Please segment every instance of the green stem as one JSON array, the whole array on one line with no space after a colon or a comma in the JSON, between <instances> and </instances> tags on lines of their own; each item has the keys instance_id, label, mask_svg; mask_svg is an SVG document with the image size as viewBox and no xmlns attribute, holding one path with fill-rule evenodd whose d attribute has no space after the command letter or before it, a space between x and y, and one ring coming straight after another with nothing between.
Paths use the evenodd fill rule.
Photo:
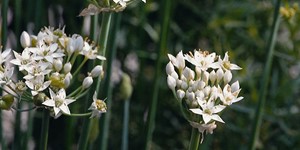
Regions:
<instances>
[{"instance_id":1,"label":"green stem","mask_svg":"<svg viewBox=\"0 0 300 150\"><path fill-rule=\"evenodd\" d=\"M111 32L109 39L111 39L108 41L110 41L108 46L110 46L109 50L106 56L106 57L108 61L107 62L106 77L103 83L103 85L102 89L103 93L102 93L106 98L107 96L106 104L107 102L107 110L108 110L105 115L101 118L100 127L100 131L103 131L100 137L101 147L100 149L102 150L106 150L107 148L109 134L110 120L111 116L112 98L112 90L110 78L112 73L112 64L114 57L115 59L116 51L116 43L115 45L116 34L120 24L120 20L121 18L120 14L113 14L113 24ZM98 91L99 91L98 87L97 90Z\"/></svg>"},{"instance_id":2,"label":"green stem","mask_svg":"<svg viewBox=\"0 0 300 150\"><path fill-rule=\"evenodd\" d=\"M75 113L69 114L65 114L63 115L74 117L84 117L89 116L93 113L92 112L88 112L88 113L75 114Z\"/></svg>"},{"instance_id":3,"label":"green stem","mask_svg":"<svg viewBox=\"0 0 300 150\"><path fill-rule=\"evenodd\" d=\"M172 0L164 0L166 1L162 1L163 5L164 14L162 24L161 23L162 29L160 37L160 44L159 42L160 48L158 54L158 55L155 74L154 89L152 96L154 96L152 98L149 115L147 119L146 138L145 149L150 149L150 146L152 138L153 130L154 132L155 118L157 105L159 88L160 83L161 75L162 57L166 55L166 51L168 35L169 25L170 24L171 8Z\"/></svg>"},{"instance_id":4,"label":"green stem","mask_svg":"<svg viewBox=\"0 0 300 150\"><path fill-rule=\"evenodd\" d=\"M100 48L98 52L100 55L100 52L102 52L104 56L105 55L108 38L108 35L111 22L111 13L103 13L102 20L101 30L100 37L100 44L99 42ZM91 120L87 118L85 118L83 125L83 130L79 140L79 143L78 150L87 149L87 146L89 134L91 126ZM97 81L96 82L96 88L94 86L92 86L89 94L86 95L88 96L92 96L95 91L94 89L96 89L97 93L98 95L99 93L100 85L101 81L101 77L98 77ZM85 108L87 108L90 106L88 105L92 103L92 98L88 98L85 105L86 105ZM98 27L94 25L96 24L94 23L93 23L94 27ZM97 21L95 18L94 21ZM102 60L102 64L104 63ZM94 31L96 30L94 29L93 29ZM98 64L97 61L96 64Z\"/></svg>"},{"instance_id":5,"label":"green stem","mask_svg":"<svg viewBox=\"0 0 300 150\"><path fill-rule=\"evenodd\" d=\"M40 148L38 149L43 150L47 150L48 136L49 125L50 115L49 111L46 109L44 109L43 112L42 124L42 128L40 140L40 146L39 144Z\"/></svg>"},{"instance_id":6,"label":"green stem","mask_svg":"<svg viewBox=\"0 0 300 150\"><path fill-rule=\"evenodd\" d=\"M74 75L76 78L76 76L82 68L85 63L86 63L88 59L85 57L81 64L77 67L76 71L73 73L73 77Z\"/></svg>"},{"instance_id":7,"label":"green stem","mask_svg":"<svg viewBox=\"0 0 300 150\"><path fill-rule=\"evenodd\" d=\"M128 99L126 100L125 101L124 107L123 122L123 127L122 131L123 129L122 140L122 150L127 150L128 148L128 128L129 118L130 114L129 116L130 109L129 111L130 104L130 100Z\"/></svg>"},{"instance_id":8,"label":"green stem","mask_svg":"<svg viewBox=\"0 0 300 150\"><path fill-rule=\"evenodd\" d=\"M274 17L274 19L272 25L271 34L269 39L267 47L268 53L265 69L264 70L263 79L261 83L261 88L260 92L259 101L256 111L255 116L255 118L252 131L251 142L249 146L249 148L250 150L254 150L256 145L256 141L258 141L260 130L261 125L262 123L262 119L264 107L266 99L266 93L268 86L269 79L270 75L272 62L273 58L274 48L276 40L278 28L279 28L280 20L280 16L279 12L281 0L277 0L275 8Z\"/></svg>"},{"instance_id":9,"label":"green stem","mask_svg":"<svg viewBox=\"0 0 300 150\"><path fill-rule=\"evenodd\" d=\"M192 128L192 132L189 146L189 150L198 150L198 148L200 141L200 137L201 135L197 128Z\"/></svg>"}]
</instances>

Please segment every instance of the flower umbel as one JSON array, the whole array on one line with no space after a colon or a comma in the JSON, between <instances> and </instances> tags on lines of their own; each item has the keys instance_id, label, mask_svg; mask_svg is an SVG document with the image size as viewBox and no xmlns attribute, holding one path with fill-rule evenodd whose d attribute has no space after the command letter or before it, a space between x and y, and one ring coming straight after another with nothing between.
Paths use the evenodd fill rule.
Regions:
<instances>
[{"instance_id":1,"label":"flower umbel","mask_svg":"<svg viewBox=\"0 0 300 150\"><path fill-rule=\"evenodd\" d=\"M192 127L197 128L202 134L202 143L204 132L212 134L214 129L218 126L214 123L218 122L225 123L220 116L220 112L224 110L228 106L243 99L243 97L238 97L238 95L241 90L239 86L239 82L237 81L232 84L229 83L232 79L232 70L238 70L243 69L237 65L230 62L227 51L223 59L214 53L210 53L206 51L195 50L194 53L184 54L181 51L175 56L168 54L169 60L170 60L166 67L167 79L168 85L175 95L179 102L182 112L187 120L191 123ZM189 62L191 65L191 69L189 66L185 61ZM197 115L201 115L200 119Z\"/></svg>"}]
</instances>

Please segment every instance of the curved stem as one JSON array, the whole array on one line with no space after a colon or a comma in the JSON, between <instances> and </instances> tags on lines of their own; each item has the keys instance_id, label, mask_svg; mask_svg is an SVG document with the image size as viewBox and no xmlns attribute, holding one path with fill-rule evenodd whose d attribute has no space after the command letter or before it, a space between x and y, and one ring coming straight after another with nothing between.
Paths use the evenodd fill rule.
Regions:
<instances>
[{"instance_id":1,"label":"curved stem","mask_svg":"<svg viewBox=\"0 0 300 150\"><path fill-rule=\"evenodd\" d=\"M259 103L256 110L254 123L253 126L251 138L251 142L248 149L253 150L255 149L256 141L258 141L260 131L260 127L262 123L262 119L264 107L266 99L266 93L268 86L269 79L270 75L272 62L273 58L274 48L276 40L278 28L279 28L280 20L280 16L279 12L281 0L277 0L275 8L274 16L274 20L273 20L270 38L267 46L268 54L265 68L264 70L263 79L261 83L261 87L259 98Z\"/></svg>"},{"instance_id":2,"label":"curved stem","mask_svg":"<svg viewBox=\"0 0 300 150\"><path fill-rule=\"evenodd\" d=\"M50 114L48 110L46 109L44 109L43 112L42 124L42 128L40 140L40 146L39 144L40 148L38 149L43 150L47 150L48 138L49 122L50 118Z\"/></svg>"},{"instance_id":3,"label":"curved stem","mask_svg":"<svg viewBox=\"0 0 300 150\"><path fill-rule=\"evenodd\" d=\"M36 106L32 107L33 108L23 109L19 109L12 106L11 108L19 112L23 112L30 111L36 108Z\"/></svg>"},{"instance_id":4,"label":"curved stem","mask_svg":"<svg viewBox=\"0 0 300 150\"><path fill-rule=\"evenodd\" d=\"M84 117L89 116L93 113L92 112L88 112L88 113L74 114L75 113L69 114L65 114L63 115L74 117Z\"/></svg>"}]
</instances>

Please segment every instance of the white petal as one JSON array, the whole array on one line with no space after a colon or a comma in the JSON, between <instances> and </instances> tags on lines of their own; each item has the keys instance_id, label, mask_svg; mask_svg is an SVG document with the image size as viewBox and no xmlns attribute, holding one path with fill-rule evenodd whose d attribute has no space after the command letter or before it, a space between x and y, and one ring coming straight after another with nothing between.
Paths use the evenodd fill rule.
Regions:
<instances>
[{"instance_id":1,"label":"white petal","mask_svg":"<svg viewBox=\"0 0 300 150\"><path fill-rule=\"evenodd\" d=\"M235 64L230 64L230 70L240 70L243 69Z\"/></svg>"},{"instance_id":2,"label":"white petal","mask_svg":"<svg viewBox=\"0 0 300 150\"><path fill-rule=\"evenodd\" d=\"M55 102L52 100L47 100L42 103L42 104L47 106L54 107L55 106Z\"/></svg>"},{"instance_id":3,"label":"white petal","mask_svg":"<svg viewBox=\"0 0 300 150\"><path fill-rule=\"evenodd\" d=\"M218 121L222 123L226 123L219 117L221 116L214 114L216 115L212 115L211 118L212 119L216 121Z\"/></svg>"},{"instance_id":4,"label":"white petal","mask_svg":"<svg viewBox=\"0 0 300 150\"><path fill-rule=\"evenodd\" d=\"M70 111L67 105L63 104L59 107L62 112L66 114L70 114Z\"/></svg>"},{"instance_id":5,"label":"white petal","mask_svg":"<svg viewBox=\"0 0 300 150\"><path fill-rule=\"evenodd\" d=\"M214 106L211 111L213 112L211 113L218 113L222 111L226 106L222 105L216 105L218 106Z\"/></svg>"},{"instance_id":6,"label":"white petal","mask_svg":"<svg viewBox=\"0 0 300 150\"><path fill-rule=\"evenodd\" d=\"M213 117L209 115L204 113L205 114L202 114L203 121L204 121L206 125L212 118Z\"/></svg>"},{"instance_id":7,"label":"white petal","mask_svg":"<svg viewBox=\"0 0 300 150\"><path fill-rule=\"evenodd\" d=\"M203 111L201 109L195 108L197 109L190 109L193 113L201 115L203 114Z\"/></svg>"}]
</instances>

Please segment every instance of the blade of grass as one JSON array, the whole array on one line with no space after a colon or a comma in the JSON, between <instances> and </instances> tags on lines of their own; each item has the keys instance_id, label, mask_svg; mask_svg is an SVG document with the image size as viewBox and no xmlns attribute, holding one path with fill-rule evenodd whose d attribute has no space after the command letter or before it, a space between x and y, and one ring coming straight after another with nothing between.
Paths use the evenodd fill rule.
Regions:
<instances>
[{"instance_id":1,"label":"blade of grass","mask_svg":"<svg viewBox=\"0 0 300 150\"><path fill-rule=\"evenodd\" d=\"M146 138L145 149L150 149L153 131L154 131L155 119L157 106L159 87L160 89L160 83L161 69L163 56L166 56L166 52L168 36L168 32L169 28L171 13L171 7L172 1L170 0L164 0L166 1L161 1L163 5L162 11L163 10L164 10L163 15L163 20L161 26L161 32L160 39L158 56L156 65L155 78L152 98L149 115L147 119Z\"/></svg>"},{"instance_id":2,"label":"blade of grass","mask_svg":"<svg viewBox=\"0 0 300 150\"><path fill-rule=\"evenodd\" d=\"M123 130L122 139L122 150L127 150L128 148L128 131L129 115L130 117L129 113L130 109L129 110L130 106L130 99L126 99L124 103L125 103L124 106L123 122L123 127L122 132Z\"/></svg>"},{"instance_id":3,"label":"blade of grass","mask_svg":"<svg viewBox=\"0 0 300 150\"><path fill-rule=\"evenodd\" d=\"M274 19L272 24L271 33L266 50L268 50L268 53L265 67L263 77L261 84L260 94L259 98L259 102L256 110L254 123L253 125L251 138L251 142L249 146L249 150L254 150L259 137L260 129L262 123L264 106L266 101L266 93L268 88L269 78L271 74L271 68L273 57L274 49L278 30L280 22L280 16L279 12L281 0L277 0L276 5L274 11Z\"/></svg>"}]
</instances>

